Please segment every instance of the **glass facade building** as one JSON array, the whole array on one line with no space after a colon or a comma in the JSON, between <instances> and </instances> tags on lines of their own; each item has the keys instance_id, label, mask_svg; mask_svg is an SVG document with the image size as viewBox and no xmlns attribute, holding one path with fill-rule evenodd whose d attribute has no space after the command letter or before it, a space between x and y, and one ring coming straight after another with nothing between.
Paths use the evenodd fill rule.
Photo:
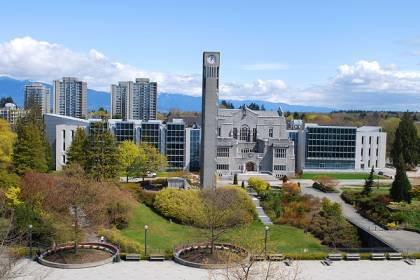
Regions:
<instances>
[{"instance_id":1,"label":"glass facade building","mask_svg":"<svg viewBox=\"0 0 420 280\"><path fill-rule=\"evenodd\" d=\"M114 131L114 135L117 142L130 141L137 143L136 138L136 132L135 127L133 122L118 122L116 123L115 124Z\"/></svg>"},{"instance_id":2,"label":"glass facade building","mask_svg":"<svg viewBox=\"0 0 420 280\"><path fill-rule=\"evenodd\" d=\"M198 171L200 168L200 159L201 133L201 129L197 128L195 129L191 129L190 136L190 171Z\"/></svg>"},{"instance_id":3,"label":"glass facade building","mask_svg":"<svg viewBox=\"0 0 420 280\"><path fill-rule=\"evenodd\" d=\"M167 123L166 128L166 154L168 162L168 169L176 170L177 169L183 169L184 165L185 138L185 124L182 122L175 122L173 123Z\"/></svg>"},{"instance_id":4,"label":"glass facade building","mask_svg":"<svg viewBox=\"0 0 420 280\"><path fill-rule=\"evenodd\" d=\"M141 142L147 143L154 146L154 147L160 151L161 151L161 138L162 136L161 123L156 122L148 122L146 123L142 123L141 128Z\"/></svg>"},{"instance_id":5,"label":"glass facade building","mask_svg":"<svg viewBox=\"0 0 420 280\"><path fill-rule=\"evenodd\" d=\"M306 126L305 168L310 169L355 169L356 136L356 127L322 126Z\"/></svg>"}]
</instances>

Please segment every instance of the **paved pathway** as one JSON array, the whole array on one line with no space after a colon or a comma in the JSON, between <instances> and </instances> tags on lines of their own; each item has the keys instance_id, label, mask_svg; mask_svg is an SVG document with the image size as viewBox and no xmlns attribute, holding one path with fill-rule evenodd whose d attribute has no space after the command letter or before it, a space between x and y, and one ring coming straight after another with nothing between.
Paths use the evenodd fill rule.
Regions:
<instances>
[{"instance_id":1,"label":"paved pathway","mask_svg":"<svg viewBox=\"0 0 420 280\"><path fill-rule=\"evenodd\" d=\"M179 265L171 261L159 262L153 262L142 261L138 262L123 262L85 269L57 269L44 267L35 262L28 263L23 267L23 271L24 276L17 279L26 280L36 280L40 279L51 280L73 280L77 279L90 280L129 280L133 279L152 280L201 280L210 279L221 280L226 278L220 276L221 270L210 274L209 270L199 269ZM287 267L282 263L273 263L274 268L279 270L277 274L290 272L294 269L299 271L298 276L293 279L300 280L372 280L376 279L389 280L418 280L420 277L420 264L410 266L402 261L363 261L347 262L345 261L335 262L330 266L324 266L318 261L302 261L297 263L297 267ZM267 265L262 262L257 265ZM291 279L291 277L283 278L286 279ZM211 279L210 276L216 276Z\"/></svg>"},{"instance_id":2,"label":"paved pathway","mask_svg":"<svg viewBox=\"0 0 420 280\"><path fill-rule=\"evenodd\" d=\"M262 222L265 225L269 225L273 224L271 220L266 214L264 210L260 205L260 201L258 197L257 198L257 193L253 192L249 192L249 194L256 207L256 210L259 218Z\"/></svg>"},{"instance_id":3,"label":"paved pathway","mask_svg":"<svg viewBox=\"0 0 420 280\"><path fill-rule=\"evenodd\" d=\"M367 231L374 236L396 250L403 252L420 252L420 234L414 232L403 230L384 230L378 225L358 214L355 208L343 201L338 193L324 193L312 188L308 185L302 184L302 192L308 194L321 198L325 197L333 201L338 203L342 206L343 214L348 221Z\"/></svg>"}]
</instances>

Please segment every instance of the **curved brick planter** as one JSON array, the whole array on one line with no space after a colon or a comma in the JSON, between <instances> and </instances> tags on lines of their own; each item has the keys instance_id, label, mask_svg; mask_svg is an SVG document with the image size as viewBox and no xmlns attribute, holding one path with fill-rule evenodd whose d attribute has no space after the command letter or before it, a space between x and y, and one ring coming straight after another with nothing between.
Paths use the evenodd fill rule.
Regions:
<instances>
[{"instance_id":1,"label":"curved brick planter","mask_svg":"<svg viewBox=\"0 0 420 280\"><path fill-rule=\"evenodd\" d=\"M175 248L173 252L173 260L177 263L187 266L196 268L209 269L215 269L226 268L227 264L207 264L191 262L186 260L182 258L182 254L190 251L202 249L209 249L211 245L207 243L203 243L205 244L186 245ZM223 243L215 244L215 250L230 250L238 254L245 254L244 261L250 258L248 252L244 249L231 244Z\"/></svg>"},{"instance_id":2,"label":"curved brick planter","mask_svg":"<svg viewBox=\"0 0 420 280\"><path fill-rule=\"evenodd\" d=\"M104 265L110 263L119 261L119 248L111 244L105 243L82 243L78 244L78 249L84 249L101 250L109 252L112 256L106 259L100 261L80 264L66 264L48 261L44 259L47 256L63 250L74 250L74 244L61 245L57 247L46 250L37 257L37 261L41 264L49 267L65 269L76 269L94 267Z\"/></svg>"}]
</instances>

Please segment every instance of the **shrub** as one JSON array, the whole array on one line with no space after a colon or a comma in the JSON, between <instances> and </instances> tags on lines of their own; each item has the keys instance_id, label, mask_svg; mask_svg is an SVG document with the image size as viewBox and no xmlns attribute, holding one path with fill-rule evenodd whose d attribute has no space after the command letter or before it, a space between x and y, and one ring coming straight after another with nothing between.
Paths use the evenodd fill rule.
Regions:
<instances>
[{"instance_id":1,"label":"shrub","mask_svg":"<svg viewBox=\"0 0 420 280\"><path fill-rule=\"evenodd\" d=\"M97 231L99 235L103 236L113 244L119 246L121 252L124 253L144 253L144 246L141 244L125 237L120 233L120 231L115 228L107 229L101 228Z\"/></svg>"},{"instance_id":2,"label":"shrub","mask_svg":"<svg viewBox=\"0 0 420 280\"><path fill-rule=\"evenodd\" d=\"M289 193L294 194L300 193L300 187L299 183L289 182L284 182L282 186L282 187L284 191Z\"/></svg>"},{"instance_id":3,"label":"shrub","mask_svg":"<svg viewBox=\"0 0 420 280\"><path fill-rule=\"evenodd\" d=\"M193 224L197 223L200 219L201 212L201 202L199 196L198 190L184 190L172 189L168 188L161 191L157 193L153 206L160 214L168 218L174 219L179 222L186 224Z\"/></svg>"},{"instance_id":4,"label":"shrub","mask_svg":"<svg viewBox=\"0 0 420 280\"><path fill-rule=\"evenodd\" d=\"M148 206L153 208L156 197L156 196L158 192L153 191L149 191L141 189L139 189L138 191L137 189L138 198L139 202L143 203Z\"/></svg>"},{"instance_id":5,"label":"shrub","mask_svg":"<svg viewBox=\"0 0 420 280\"><path fill-rule=\"evenodd\" d=\"M330 193L337 192L337 190L333 187L329 185L325 185L321 183L317 182L314 182L312 186L314 188L321 191L326 193Z\"/></svg>"},{"instance_id":6,"label":"shrub","mask_svg":"<svg viewBox=\"0 0 420 280\"><path fill-rule=\"evenodd\" d=\"M201 192L197 190L165 189L157 193L154 205L155 210L163 216L177 221L181 223L192 225L201 226L203 225L203 219L206 215L203 209L203 197L199 195ZM246 191L237 186L228 186L223 189L233 192L236 192L236 196L233 197L238 200L232 203L235 207L237 209L243 210L245 223L251 221L256 215L255 206Z\"/></svg>"},{"instance_id":7,"label":"shrub","mask_svg":"<svg viewBox=\"0 0 420 280\"><path fill-rule=\"evenodd\" d=\"M265 181L259 178L255 177L250 177L248 180L248 185L250 186L260 195L266 192L270 189L270 185Z\"/></svg>"}]
</instances>

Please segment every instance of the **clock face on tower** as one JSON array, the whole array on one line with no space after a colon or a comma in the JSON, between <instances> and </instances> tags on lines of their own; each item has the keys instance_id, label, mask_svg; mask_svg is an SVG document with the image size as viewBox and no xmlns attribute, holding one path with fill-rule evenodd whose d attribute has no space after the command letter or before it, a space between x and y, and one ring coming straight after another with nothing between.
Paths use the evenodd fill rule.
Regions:
<instances>
[{"instance_id":1,"label":"clock face on tower","mask_svg":"<svg viewBox=\"0 0 420 280\"><path fill-rule=\"evenodd\" d=\"M209 55L207 58L207 62L210 64L215 64L216 62L216 57L213 55Z\"/></svg>"}]
</instances>

